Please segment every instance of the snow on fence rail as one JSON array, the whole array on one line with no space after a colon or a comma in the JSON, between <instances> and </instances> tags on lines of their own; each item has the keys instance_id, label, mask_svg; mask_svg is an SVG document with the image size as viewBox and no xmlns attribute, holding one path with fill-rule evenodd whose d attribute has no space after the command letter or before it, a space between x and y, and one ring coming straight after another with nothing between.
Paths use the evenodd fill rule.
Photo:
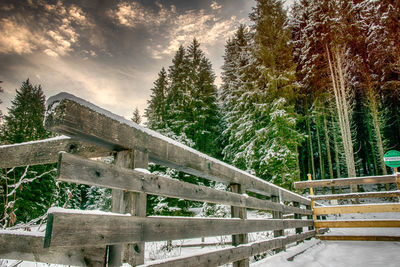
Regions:
<instances>
[{"instance_id":1,"label":"snow on fence rail","mask_svg":"<svg viewBox=\"0 0 400 267\"><path fill-rule=\"evenodd\" d=\"M310 198L313 202L316 200L356 199L365 198L400 197L400 173L396 173L391 175L378 176L358 177L324 180L312 180L310 174L308 181L295 182L294 187L298 189L301 188L310 188ZM400 203L382 203L339 205L316 207L312 204L313 210L314 225L318 233L318 228L400 228L400 220L393 219L355 220L328 220L322 221L317 219L321 215L331 215L374 213L381 213L400 212ZM313 188L320 187L327 187L372 184L386 184L389 183L395 183L398 190L379 192L369 192L341 194L333 194L329 195L315 196ZM382 241L398 241L400 238L399 236L379 236L331 235L327 236L317 235L317 237L323 240Z\"/></svg>"},{"instance_id":2,"label":"snow on fence rail","mask_svg":"<svg viewBox=\"0 0 400 267\"><path fill-rule=\"evenodd\" d=\"M45 122L47 129L66 136L14 145L0 146L0 168L58 162L57 180L63 181L112 188L112 211L117 213L97 213L57 209L49 210L45 236L31 236L26 234L0 233L0 257L65 264L99 266L106 264L117 266L125 262L135 265L144 264L144 242L224 235L232 235L233 247L155 263L154 266L186 266L201 265L216 266L232 262L237 266L247 266L249 257L272 249L281 250L289 243L298 242L314 236L311 204L311 200L267 182L245 172L124 119L74 96L63 93L49 99ZM231 219L191 218L183 217L146 217L146 202L147 194L229 205L232 207ZM230 186L231 192L222 191L207 187L187 183L140 171L134 168L146 169L150 161L207 179L222 182ZM247 244L247 232L274 231L274 239ZM272 211L274 219L247 219L246 208ZM112 165L88 159L112 154L116 154L115 164ZM271 197L271 201L248 196L246 190ZM283 229L296 228L296 235L283 237ZM294 219L281 219L284 213L294 213ZM309 231L303 233L303 227L308 227ZM6 246L1 246L2 242L8 242Z\"/></svg>"}]
</instances>

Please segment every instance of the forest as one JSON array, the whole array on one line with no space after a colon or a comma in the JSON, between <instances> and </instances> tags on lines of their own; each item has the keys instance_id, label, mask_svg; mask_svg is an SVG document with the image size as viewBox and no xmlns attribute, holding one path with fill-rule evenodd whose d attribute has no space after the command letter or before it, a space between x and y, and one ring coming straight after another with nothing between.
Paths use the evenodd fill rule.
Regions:
<instances>
[{"instance_id":1,"label":"forest","mask_svg":"<svg viewBox=\"0 0 400 267\"><path fill-rule=\"evenodd\" d=\"M226 42L220 87L215 84L216 75L199 42L195 38L188 47L181 46L173 57L169 67L161 67L153 87L145 114L145 126L193 148L273 183L291 189L294 181L305 180L309 172L314 179L328 179L392 173L384 164L383 156L386 151L400 148L400 26L400 1L370 0L299 0L287 11L280 0L258 0L251 13L249 25L240 25L233 36ZM55 205L73 208L109 210L110 204L110 192L100 188L54 182L54 164L1 170L1 225L5 227L32 220L39 221L49 207ZM0 144L4 145L48 138L53 135L44 129L42 122L45 114L45 97L40 86L31 84L28 78L21 86L6 115L2 117ZM148 197L148 214L193 215L191 208L200 207L202 214L223 217L228 213L227 207L152 196ZM151 171L192 183L210 185L208 181L157 165L151 165ZM140 124L141 118L137 109L133 113L132 120ZM227 186L218 183L211 185L221 190L227 190Z\"/></svg>"}]
</instances>

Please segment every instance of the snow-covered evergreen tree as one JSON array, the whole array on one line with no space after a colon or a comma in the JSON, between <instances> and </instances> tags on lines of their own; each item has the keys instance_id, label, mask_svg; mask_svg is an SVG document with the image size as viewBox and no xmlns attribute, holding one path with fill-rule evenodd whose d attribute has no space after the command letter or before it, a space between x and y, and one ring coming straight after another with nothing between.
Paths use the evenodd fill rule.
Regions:
<instances>
[{"instance_id":1,"label":"snow-covered evergreen tree","mask_svg":"<svg viewBox=\"0 0 400 267\"><path fill-rule=\"evenodd\" d=\"M200 48L200 45L195 38L186 50L182 45L176 53L172 61L172 65L168 69L168 73L162 68L152 90L152 94L146 110L147 124L150 128L155 130L179 142L199 150L212 156L218 156L220 148L218 143L219 127L219 115L218 111L216 86L214 85L215 75L212 69L210 61L206 58L203 52ZM152 197L148 207L154 207L157 214L188 214L187 209L192 205L191 202L179 201L167 198L156 197ZM200 183L207 182L192 176L157 166L153 166L151 170L165 174L167 173L169 177L195 183Z\"/></svg>"},{"instance_id":2,"label":"snow-covered evergreen tree","mask_svg":"<svg viewBox=\"0 0 400 267\"><path fill-rule=\"evenodd\" d=\"M192 139L194 143L194 148L211 156L217 156L219 152L219 147L217 142L219 133L219 117L217 101L217 90L214 83L215 77L210 61L205 56L200 47L200 45L196 39L194 39L187 49L185 60L187 67L188 77L187 77L189 93L188 94L189 97L187 109L186 129L185 131L186 135Z\"/></svg>"},{"instance_id":3,"label":"snow-covered evergreen tree","mask_svg":"<svg viewBox=\"0 0 400 267\"><path fill-rule=\"evenodd\" d=\"M295 93L297 88L295 84L295 66L291 57L291 49L286 45L290 38L290 33L285 27L286 15L280 1L257 1L257 5L250 17L254 23L251 35L242 25L238 30L233 38L227 42L225 53L225 59L221 97L225 128L224 132L226 145L223 151L225 159L237 166L267 180L273 181L281 185L290 187L292 182L298 179L299 171L297 165L297 147L300 143L302 136L296 129L297 119L293 106ZM281 165L278 171L277 165Z\"/></svg>"},{"instance_id":4,"label":"snow-covered evergreen tree","mask_svg":"<svg viewBox=\"0 0 400 267\"><path fill-rule=\"evenodd\" d=\"M7 193L1 200L0 212L2 221L4 226L9 226L17 222L24 222L39 217L45 213L52 203L55 190L54 175L54 164L28 167L21 167L3 171L1 177L1 184L3 191ZM40 85L38 86L32 85L29 79L22 83L21 87L16 91L16 95L9 110L7 115L4 120L3 130L0 138L2 143L10 144L42 139L49 137L51 134L43 127L43 121L45 110L45 97Z\"/></svg>"},{"instance_id":5,"label":"snow-covered evergreen tree","mask_svg":"<svg viewBox=\"0 0 400 267\"><path fill-rule=\"evenodd\" d=\"M151 90L152 92L150 100L148 100L148 106L145 111L145 116L147 120L146 124L148 128L156 130L163 129L165 126L167 114L166 113L166 96L168 88L168 82L167 73L163 67L159 73L157 79L154 83L154 86Z\"/></svg>"}]
</instances>

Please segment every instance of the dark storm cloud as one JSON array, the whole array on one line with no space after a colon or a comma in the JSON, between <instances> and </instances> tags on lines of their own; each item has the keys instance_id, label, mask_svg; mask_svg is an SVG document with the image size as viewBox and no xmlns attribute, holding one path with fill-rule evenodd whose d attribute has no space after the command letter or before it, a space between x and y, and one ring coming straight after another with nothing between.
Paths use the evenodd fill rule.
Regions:
<instances>
[{"instance_id":1,"label":"dark storm cloud","mask_svg":"<svg viewBox=\"0 0 400 267\"><path fill-rule=\"evenodd\" d=\"M143 111L150 93L150 89L161 67L170 65L172 56L180 45L187 46L194 37L199 40L203 49L212 62L217 73L222 63L222 57L226 40L235 30L238 24L245 21L254 2L249 0L189 1L90 1L54 1L31 0L27 1L4 1L0 7L0 80L5 81L2 85L6 92L0 96L5 101L1 108L3 112L14 95L14 89L18 88L23 80L29 77L34 84L41 84L47 97L63 90L77 95L128 118L136 105Z\"/></svg>"}]
</instances>

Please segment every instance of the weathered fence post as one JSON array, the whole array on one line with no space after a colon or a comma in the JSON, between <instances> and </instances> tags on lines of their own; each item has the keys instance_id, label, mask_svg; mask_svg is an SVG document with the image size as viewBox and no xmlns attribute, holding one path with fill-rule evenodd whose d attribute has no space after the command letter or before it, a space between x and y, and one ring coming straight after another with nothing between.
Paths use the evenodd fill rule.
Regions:
<instances>
[{"instance_id":1,"label":"weathered fence post","mask_svg":"<svg viewBox=\"0 0 400 267\"><path fill-rule=\"evenodd\" d=\"M244 220L247 219L247 210L248 209L239 207L231 206L231 217L234 218L239 218ZM232 245L235 246L248 243L248 235L246 234L240 234L238 235L232 235ZM241 194L245 193L245 190L241 185L237 184L231 184L230 186L231 192ZM234 262L233 263L233 267L248 267L249 265L249 258Z\"/></svg>"},{"instance_id":2,"label":"weathered fence post","mask_svg":"<svg viewBox=\"0 0 400 267\"><path fill-rule=\"evenodd\" d=\"M279 211L272 211L273 219L283 219L283 213ZM284 235L284 231L283 229L281 230L274 230L274 236L275 238ZM271 201L273 202L280 203L280 199L279 196L272 195L271 197ZM275 253L281 252L281 251L285 250L285 246L283 246L283 247L275 249Z\"/></svg>"},{"instance_id":3,"label":"weathered fence post","mask_svg":"<svg viewBox=\"0 0 400 267\"><path fill-rule=\"evenodd\" d=\"M147 194L143 193L138 193L114 189L112 191L112 211L120 213L129 213L134 216L146 217L146 210ZM144 263L144 242L141 243L110 246L110 265L115 266L120 266L124 262L126 262L133 266L139 265ZM126 150L117 153L115 160L115 165L121 167L132 169L138 168L147 169L148 167L148 154L135 150Z\"/></svg>"},{"instance_id":4,"label":"weathered fence post","mask_svg":"<svg viewBox=\"0 0 400 267\"><path fill-rule=\"evenodd\" d=\"M312 204L311 206L313 211L313 215L312 218L315 224L316 219L317 221L317 216L314 214L315 202L316 201L312 200ZM310 196L314 196L314 188L311 186L309 189L310 193ZM308 174L308 181L312 181L312 177L311 174ZM318 234L318 229L319 228L315 227L316 234Z\"/></svg>"},{"instance_id":5,"label":"weathered fence post","mask_svg":"<svg viewBox=\"0 0 400 267\"><path fill-rule=\"evenodd\" d=\"M311 215L307 215L307 220L312 220L313 218L313 216ZM306 205L306 209L308 210L312 210L312 209L311 205ZM308 230L310 231L314 230L314 226L308 226ZM306 240L312 239L310 238Z\"/></svg>"},{"instance_id":6,"label":"weathered fence post","mask_svg":"<svg viewBox=\"0 0 400 267\"><path fill-rule=\"evenodd\" d=\"M301 234L303 232L303 228L301 226L300 228L296 228L295 230L296 234ZM297 213L294 213L294 219L302 219L302 215ZM300 203L295 201L293 201L293 206L296 207L300 208ZM297 244L302 243L302 241L298 241Z\"/></svg>"}]
</instances>

